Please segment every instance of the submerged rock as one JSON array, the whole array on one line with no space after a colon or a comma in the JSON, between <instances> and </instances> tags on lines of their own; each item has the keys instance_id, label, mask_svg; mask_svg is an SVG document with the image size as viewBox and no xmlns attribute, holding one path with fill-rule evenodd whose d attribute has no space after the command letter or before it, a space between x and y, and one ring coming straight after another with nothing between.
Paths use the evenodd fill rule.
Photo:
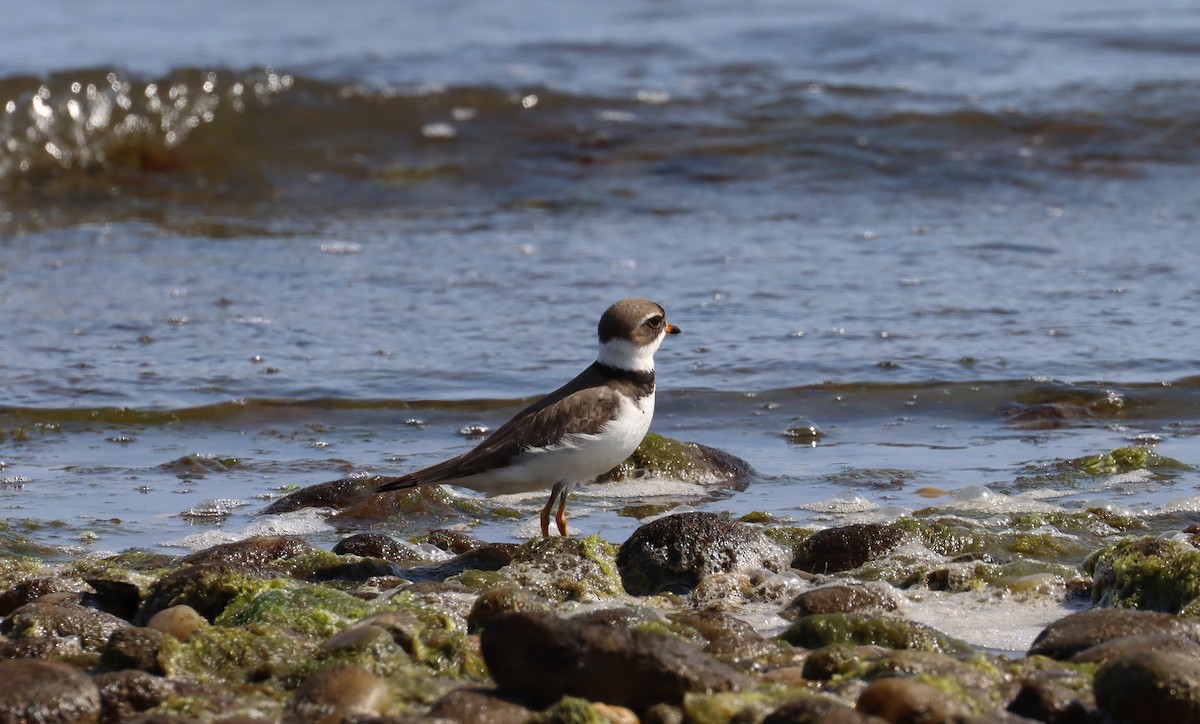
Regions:
<instances>
[{"instance_id":1,"label":"submerged rock","mask_svg":"<svg viewBox=\"0 0 1200 724\"><path fill-rule=\"evenodd\" d=\"M599 478L599 482L621 480L638 477L659 477L699 483L727 482L748 476L754 472L749 463L729 453L696 443L682 442L654 433L648 433L630 457L611 471Z\"/></svg>"},{"instance_id":2,"label":"submerged rock","mask_svg":"<svg viewBox=\"0 0 1200 724\"><path fill-rule=\"evenodd\" d=\"M886 554L898 546L904 538L904 532L893 527L877 524L853 524L816 532L798 545L791 566L811 573L830 574L855 569L876 558Z\"/></svg>"},{"instance_id":3,"label":"submerged rock","mask_svg":"<svg viewBox=\"0 0 1200 724\"><path fill-rule=\"evenodd\" d=\"M354 555L364 557L379 558L397 563L419 560L419 556L413 548L404 544L390 536L377 533L359 533L343 539L333 547L332 552L339 555Z\"/></svg>"},{"instance_id":4,"label":"submerged rock","mask_svg":"<svg viewBox=\"0 0 1200 724\"><path fill-rule=\"evenodd\" d=\"M688 512L663 517L639 527L621 547L616 560L623 586L631 595L650 595L665 591L688 592L704 578L716 574L763 568L777 572L786 570L788 554L756 528L718 514L703 512Z\"/></svg>"},{"instance_id":5,"label":"submerged rock","mask_svg":"<svg viewBox=\"0 0 1200 724\"><path fill-rule=\"evenodd\" d=\"M567 620L540 613L523 612L499 615L484 629L481 641L483 655L492 675L502 690L520 695L543 707L566 696L577 696L643 711L658 703L680 704L689 692L736 691L751 684L745 676L690 645L666 635Z\"/></svg>"}]
</instances>

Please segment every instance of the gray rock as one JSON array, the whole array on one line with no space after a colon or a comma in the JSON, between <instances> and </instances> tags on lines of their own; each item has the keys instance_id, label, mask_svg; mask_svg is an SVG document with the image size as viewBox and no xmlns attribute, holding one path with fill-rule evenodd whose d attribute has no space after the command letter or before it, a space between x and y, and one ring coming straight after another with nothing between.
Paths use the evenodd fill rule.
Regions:
<instances>
[{"instance_id":1,"label":"gray rock","mask_svg":"<svg viewBox=\"0 0 1200 724\"><path fill-rule=\"evenodd\" d=\"M73 667L55 662L26 659L22 660L0 661L0 682L5 683L0 689L0 724L24 724L28 722L39 722L45 724L91 724L98 721L100 713L100 698L98 689L91 679Z\"/></svg>"},{"instance_id":2,"label":"gray rock","mask_svg":"<svg viewBox=\"0 0 1200 724\"><path fill-rule=\"evenodd\" d=\"M854 524L818 531L798 545L791 566L804 571L823 574L835 573L854 569L889 552L898 546L904 538L904 532L892 527L878 524Z\"/></svg>"},{"instance_id":3,"label":"gray rock","mask_svg":"<svg viewBox=\"0 0 1200 724\"><path fill-rule=\"evenodd\" d=\"M566 696L575 696L643 711L657 703L680 704L687 693L736 691L751 685L751 681L731 667L716 660L695 647L665 635L561 619L544 613L520 612L498 616L482 631L481 644L485 661L500 690L526 698L538 706L546 706Z\"/></svg>"},{"instance_id":4,"label":"gray rock","mask_svg":"<svg viewBox=\"0 0 1200 724\"><path fill-rule=\"evenodd\" d=\"M787 568L787 553L756 528L730 519L726 516L704 512L689 512L663 517L642 526L621 546L616 559L623 586L632 595L650 595L665 591L682 593L691 590L705 577L716 574L763 568L778 572Z\"/></svg>"},{"instance_id":5,"label":"gray rock","mask_svg":"<svg viewBox=\"0 0 1200 724\"><path fill-rule=\"evenodd\" d=\"M1148 634L1162 634L1184 637L1200 643L1200 621L1182 618L1165 613L1124 609L1090 609L1069 615L1050 624L1035 638L1028 655L1043 655L1054 659L1065 660L1084 650L1108 640L1130 636Z\"/></svg>"},{"instance_id":6,"label":"gray rock","mask_svg":"<svg viewBox=\"0 0 1200 724\"><path fill-rule=\"evenodd\" d=\"M1175 652L1158 652L1150 651L1137 653L1110 661L1096 672L1093 684L1097 703L1100 709L1121 721L1130 724L1147 724L1165 722L1200 722L1200 662L1195 657Z\"/></svg>"}]
</instances>

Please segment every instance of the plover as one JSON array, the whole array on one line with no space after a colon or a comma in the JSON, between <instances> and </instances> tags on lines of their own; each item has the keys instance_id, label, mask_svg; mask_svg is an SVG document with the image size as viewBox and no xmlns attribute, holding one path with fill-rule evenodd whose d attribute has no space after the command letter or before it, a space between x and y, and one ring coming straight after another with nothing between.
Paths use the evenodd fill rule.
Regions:
<instances>
[{"instance_id":1,"label":"plover","mask_svg":"<svg viewBox=\"0 0 1200 724\"><path fill-rule=\"evenodd\" d=\"M567 493L575 483L588 482L620 464L637 448L650 427L655 405L654 354L667 334L679 334L679 328L667 323L663 307L647 299L629 298L614 303L603 314L598 325L599 353L596 361L568 383L521 411L470 451L427 468L398 477L381 479L377 493L438 483L469 488L492 495L532 491L551 487L550 497L540 515L542 536L549 536L549 520L554 504L559 503L555 521L560 534L567 537L566 511Z\"/></svg>"}]
</instances>

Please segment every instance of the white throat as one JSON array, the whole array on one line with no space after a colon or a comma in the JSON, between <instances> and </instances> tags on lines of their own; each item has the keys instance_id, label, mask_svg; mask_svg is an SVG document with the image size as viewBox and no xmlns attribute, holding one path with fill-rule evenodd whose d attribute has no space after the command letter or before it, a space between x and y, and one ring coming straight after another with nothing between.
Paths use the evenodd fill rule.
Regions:
<instances>
[{"instance_id":1,"label":"white throat","mask_svg":"<svg viewBox=\"0 0 1200 724\"><path fill-rule=\"evenodd\" d=\"M600 343L597 361L607 366L622 370L641 372L654 372L654 355L664 338L665 334L660 334L652 343L642 346L636 346L627 340L616 338Z\"/></svg>"}]
</instances>

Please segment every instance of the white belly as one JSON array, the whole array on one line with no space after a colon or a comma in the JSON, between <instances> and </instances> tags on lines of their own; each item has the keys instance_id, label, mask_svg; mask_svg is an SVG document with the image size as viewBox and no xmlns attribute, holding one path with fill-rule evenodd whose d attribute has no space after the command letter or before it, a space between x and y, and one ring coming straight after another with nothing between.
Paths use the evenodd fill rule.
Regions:
<instances>
[{"instance_id":1,"label":"white belly","mask_svg":"<svg viewBox=\"0 0 1200 724\"><path fill-rule=\"evenodd\" d=\"M555 446L530 449L514 460L510 466L447 483L481 491L491 495L506 494L546 489L561 481L572 483L588 482L617 466L636 450L650 427L654 409L654 394L640 400L640 405L624 397L615 418L598 433L571 435Z\"/></svg>"}]
</instances>

